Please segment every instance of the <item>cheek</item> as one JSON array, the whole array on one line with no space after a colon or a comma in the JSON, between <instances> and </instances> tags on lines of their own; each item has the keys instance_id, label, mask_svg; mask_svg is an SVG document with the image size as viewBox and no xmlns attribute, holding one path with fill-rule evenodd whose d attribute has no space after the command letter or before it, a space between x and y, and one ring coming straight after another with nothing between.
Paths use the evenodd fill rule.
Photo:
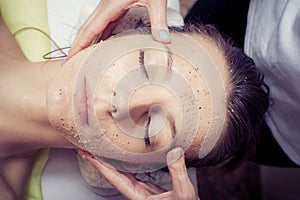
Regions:
<instances>
[{"instance_id":1,"label":"cheek","mask_svg":"<svg viewBox=\"0 0 300 200\"><path fill-rule=\"evenodd\" d=\"M131 133L126 133L119 125L115 120L115 119L108 114L107 113L107 117L100 119L99 122L101 125L103 132L107 138L111 141L111 144L116 146L125 151L137 153L143 153L149 151L145 148L145 144L143 139L134 137L129 134Z\"/></svg>"}]
</instances>

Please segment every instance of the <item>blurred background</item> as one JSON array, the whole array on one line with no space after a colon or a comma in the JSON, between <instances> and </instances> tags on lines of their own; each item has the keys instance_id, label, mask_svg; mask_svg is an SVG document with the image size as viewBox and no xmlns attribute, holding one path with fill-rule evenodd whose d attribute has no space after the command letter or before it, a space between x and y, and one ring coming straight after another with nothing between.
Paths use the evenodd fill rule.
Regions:
<instances>
[{"instance_id":1,"label":"blurred background","mask_svg":"<svg viewBox=\"0 0 300 200\"><path fill-rule=\"evenodd\" d=\"M238 169L230 173L221 175L213 175L209 173L211 169L202 169L197 171L198 183L198 188L200 195L200 199L211 200L300 200L300 168L283 168L264 166L251 162L247 162ZM181 8L181 14L185 16L196 0L180 0Z\"/></svg>"}]
</instances>

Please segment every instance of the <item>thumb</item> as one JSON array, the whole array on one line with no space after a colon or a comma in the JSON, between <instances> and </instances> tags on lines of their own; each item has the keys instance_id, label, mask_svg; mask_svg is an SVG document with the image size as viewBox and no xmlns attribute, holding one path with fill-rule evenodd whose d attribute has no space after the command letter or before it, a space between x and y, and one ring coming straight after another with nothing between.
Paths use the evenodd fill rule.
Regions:
<instances>
[{"instance_id":1,"label":"thumb","mask_svg":"<svg viewBox=\"0 0 300 200\"><path fill-rule=\"evenodd\" d=\"M177 147L168 152L167 157L167 162L171 177L172 177L173 191L173 197L176 199L197 199L195 196L195 192L193 184L192 184L188 175L185 163L184 152L184 151L181 147ZM186 198L189 197L191 198Z\"/></svg>"},{"instance_id":2,"label":"thumb","mask_svg":"<svg viewBox=\"0 0 300 200\"><path fill-rule=\"evenodd\" d=\"M187 170L185 164L184 153L183 149L181 147L177 147L168 152L167 157L167 163L170 173L172 177L173 182L173 186L180 185L183 180L184 182L187 177L188 179Z\"/></svg>"},{"instance_id":3,"label":"thumb","mask_svg":"<svg viewBox=\"0 0 300 200\"><path fill-rule=\"evenodd\" d=\"M149 15L150 18L152 35L153 39L159 42L165 43L169 43L171 42L171 38L169 32L167 24L167 19L166 15L167 9L167 0L149 0L151 1L147 1L147 5L146 5Z\"/></svg>"}]
</instances>

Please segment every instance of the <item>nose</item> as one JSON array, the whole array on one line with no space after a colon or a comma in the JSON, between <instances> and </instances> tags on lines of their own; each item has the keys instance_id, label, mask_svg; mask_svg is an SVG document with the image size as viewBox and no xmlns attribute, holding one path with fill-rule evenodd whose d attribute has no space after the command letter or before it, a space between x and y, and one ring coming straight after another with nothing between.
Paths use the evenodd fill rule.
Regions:
<instances>
[{"instance_id":1,"label":"nose","mask_svg":"<svg viewBox=\"0 0 300 200\"><path fill-rule=\"evenodd\" d=\"M163 145L169 144L172 140L175 134L175 119L181 114L177 112L179 107L176 97L167 89L159 85L151 84L139 88L131 93L129 100L117 95L114 96L112 115L117 122L122 131L132 136L145 139L146 135L148 138L152 147L159 148Z\"/></svg>"}]
</instances>

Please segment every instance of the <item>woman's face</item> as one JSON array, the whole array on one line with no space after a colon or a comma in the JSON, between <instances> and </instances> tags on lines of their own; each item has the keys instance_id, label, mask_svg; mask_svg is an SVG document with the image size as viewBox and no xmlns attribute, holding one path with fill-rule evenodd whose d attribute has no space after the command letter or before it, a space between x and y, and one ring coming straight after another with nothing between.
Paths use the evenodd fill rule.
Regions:
<instances>
[{"instance_id":1,"label":"woman's face","mask_svg":"<svg viewBox=\"0 0 300 200\"><path fill-rule=\"evenodd\" d=\"M47 94L49 120L57 128L63 132L64 136L77 146L85 149L99 156L134 163L164 162L165 153L174 146L181 146L185 149L187 158L196 158L205 156L211 149L217 141L222 131L225 120L226 104L225 84L228 76L225 60L215 45L211 41L200 35L192 35L188 37L180 34L174 34L172 44L168 46L152 41L151 36L145 35L125 36L108 40L81 52L65 64L53 79Z\"/></svg>"}]
</instances>

